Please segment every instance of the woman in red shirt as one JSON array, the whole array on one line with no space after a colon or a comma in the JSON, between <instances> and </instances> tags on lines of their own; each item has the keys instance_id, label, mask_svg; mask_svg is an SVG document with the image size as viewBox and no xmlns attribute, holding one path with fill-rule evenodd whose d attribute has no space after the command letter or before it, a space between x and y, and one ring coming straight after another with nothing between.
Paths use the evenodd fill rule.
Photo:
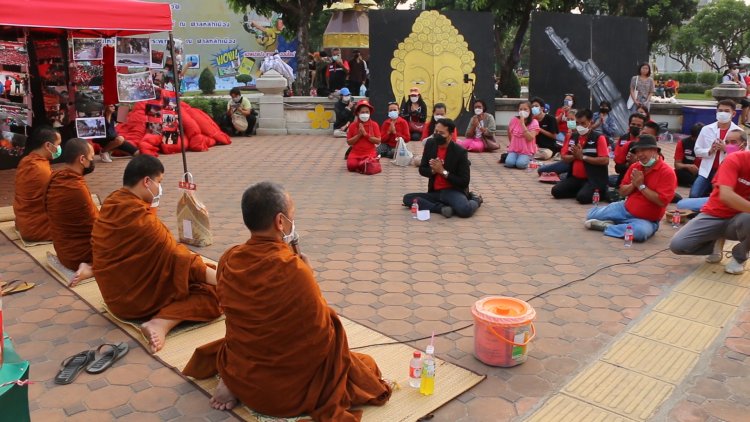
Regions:
<instances>
[{"instance_id":1,"label":"woman in red shirt","mask_svg":"<svg viewBox=\"0 0 750 422\"><path fill-rule=\"evenodd\" d=\"M569 131L568 125L567 121L569 120L568 114L571 109L575 108L575 98L574 94L565 94L563 104L563 106L557 109L555 113L555 117L558 123L558 133L556 138L559 143L562 143Z\"/></svg>"},{"instance_id":2,"label":"woman in red shirt","mask_svg":"<svg viewBox=\"0 0 750 422\"><path fill-rule=\"evenodd\" d=\"M376 145L380 144L380 130L377 124L370 118L375 109L365 100L360 100L355 107L355 119L349 126L347 133L347 144L352 147L347 159L347 169L352 172L369 173L366 168L371 163L376 160Z\"/></svg>"},{"instance_id":3,"label":"woman in red shirt","mask_svg":"<svg viewBox=\"0 0 750 422\"><path fill-rule=\"evenodd\" d=\"M382 139L380 144L377 148L378 154L383 157L394 158L395 151L399 138L403 139L407 144L410 140L409 125L405 119L399 116L399 108L397 102L388 102L388 118L382 124L381 129Z\"/></svg>"}]
</instances>

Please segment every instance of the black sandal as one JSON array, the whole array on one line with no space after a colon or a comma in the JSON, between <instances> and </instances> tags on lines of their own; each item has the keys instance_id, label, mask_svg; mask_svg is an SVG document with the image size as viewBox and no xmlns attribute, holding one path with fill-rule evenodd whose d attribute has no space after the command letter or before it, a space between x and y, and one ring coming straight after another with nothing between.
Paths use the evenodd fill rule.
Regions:
<instances>
[{"instance_id":1,"label":"black sandal","mask_svg":"<svg viewBox=\"0 0 750 422\"><path fill-rule=\"evenodd\" d=\"M103 347L108 346L109 350L102 354L95 360L88 365L85 372L92 374L98 374L104 371L111 366L118 360L126 354L128 353L129 347L127 343L122 342L117 344L110 344L106 343L101 345L97 348L97 352L100 352Z\"/></svg>"},{"instance_id":2,"label":"black sandal","mask_svg":"<svg viewBox=\"0 0 750 422\"><path fill-rule=\"evenodd\" d=\"M69 357L62 362L60 370L54 379L55 384L66 385L72 383L84 368L94 359L95 355L94 350L88 350Z\"/></svg>"}]
</instances>

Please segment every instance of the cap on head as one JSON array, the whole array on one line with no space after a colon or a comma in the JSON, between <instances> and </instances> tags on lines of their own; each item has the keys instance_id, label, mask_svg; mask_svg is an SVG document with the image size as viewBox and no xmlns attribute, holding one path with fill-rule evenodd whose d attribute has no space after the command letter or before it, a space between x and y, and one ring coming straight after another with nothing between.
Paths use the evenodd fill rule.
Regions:
<instances>
[{"instance_id":1,"label":"cap on head","mask_svg":"<svg viewBox=\"0 0 750 422\"><path fill-rule=\"evenodd\" d=\"M345 87L344 88L340 88L342 89L338 92L343 96L347 96L351 95L351 93L349 89Z\"/></svg>"},{"instance_id":2,"label":"cap on head","mask_svg":"<svg viewBox=\"0 0 750 422\"><path fill-rule=\"evenodd\" d=\"M412 87L410 90L410 95L419 95L420 93L419 88L415 87Z\"/></svg>"}]
</instances>

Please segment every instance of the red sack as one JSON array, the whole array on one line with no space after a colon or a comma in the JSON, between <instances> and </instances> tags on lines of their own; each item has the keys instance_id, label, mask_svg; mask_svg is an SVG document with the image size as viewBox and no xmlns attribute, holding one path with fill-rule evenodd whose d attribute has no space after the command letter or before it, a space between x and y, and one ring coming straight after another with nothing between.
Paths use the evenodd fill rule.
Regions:
<instances>
[{"instance_id":1,"label":"red sack","mask_svg":"<svg viewBox=\"0 0 750 422\"><path fill-rule=\"evenodd\" d=\"M358 167L358 171L362 174L369 175L373 175L382 172L382 167L380 163L379 158L373 157L368 157L370 158L363 159L359 162Z\"/></svg>"}]
</instances>

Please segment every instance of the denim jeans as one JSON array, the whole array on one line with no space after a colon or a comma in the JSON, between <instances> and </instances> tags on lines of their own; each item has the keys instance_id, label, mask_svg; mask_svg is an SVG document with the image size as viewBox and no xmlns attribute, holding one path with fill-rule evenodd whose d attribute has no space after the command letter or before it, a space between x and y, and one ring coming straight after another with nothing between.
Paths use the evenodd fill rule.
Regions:
<instances>
[{"instance_id":1,"label":"denim jeans","mask_svg":"<svg viewBox=\"0 0 750 422\"><path fill-rule=\"evenodd\" d=\"M597 207L590 209L587 215L587 219L606 220L615 222L604 230L604 234L611 237L624 238L624 236L627 225L631 225L633 230L633 239L637 242L643 242L655 234L659 227L659 223L637 218L628 212L625 207L625 201L619 201L603 207Z\"/></svg>"},{"instance_id":2,"label":"denim jeans","mask_svg":"<svg viewBox=\"0 0 750 422\"><path fill-rule=\"evenodd\" d=\"M706 198L688 198L680 200L675 206L679 209L685 209L694 211L699 212L701 208L705 205L709 198L705 197Z\"/></svg>"},{"instance_id":3,"label":"denim jeans","mask_svg":"<svg viewBox=\"0 0 750 422\"><path fill-rule=\"evenodd\" d=\"M712 170L709 174L708 178L699 175L695 180L690 190L689 198L701 198L710 196L713 187L710 181L713 179L716 173L716 170Z\"/></svg>"},{"instance_id":4,"label":"denim jeans","mask_svg":"<svg viewBox=\"0 0 750 422\"><path fill-rule=\"evenodd\" d=\"M559 175L565 173L569 173L571 165L561 160L556 162L542 166L536 170L540 176L543 173L555 173Z\"/></svg>"},{"instance_id":5,"label":"denim jeans","mask_svg":"<svg viewBox=\"0 0 750 422\"><path fill-rule=\"evenodd\" d=\"M526 169L533 156L513 152L509 152L506 159L504 164L506 168L511 168Z\"/></svg>"},{"instance_id":6,"label":"denim jeans","mask_svg":"<svg viewBox=\"0 0 750 422\"><path fill-rule=\"evenodd\" d=\"M444 206L448 206L452 208L455 215L464 218L471 217L480 206L475 200L469 200L464 192L454 189L442 189L442 190L424 193L410 193L403 196L403 204L410 207L416 197L420 210L429 210L431 214L440 213Z\"/></svg>"}]
</instances>

